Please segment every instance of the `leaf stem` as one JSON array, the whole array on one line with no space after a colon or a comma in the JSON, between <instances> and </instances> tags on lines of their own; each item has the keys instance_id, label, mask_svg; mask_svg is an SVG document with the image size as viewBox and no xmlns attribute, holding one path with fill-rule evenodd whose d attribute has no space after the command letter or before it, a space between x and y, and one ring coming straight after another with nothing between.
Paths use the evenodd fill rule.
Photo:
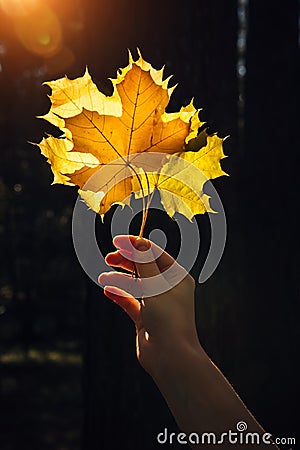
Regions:
<instances>
[{"instance_id":1,"label":"leaf stem","mask_svg":"<svg viewBox=\"0 0 300 450\"><path fill-rule=\"evenodd\" d=\"M150 186L149 179L147 173L145 173L146 177L147 183L148 196L147 203L144 210L143 211L143 216L140 230L139 235L139 237L143 237L144 230L150 206L150 205L151 204L155 191L154 189L150 195Z\"/></svg>"}]
</instances>

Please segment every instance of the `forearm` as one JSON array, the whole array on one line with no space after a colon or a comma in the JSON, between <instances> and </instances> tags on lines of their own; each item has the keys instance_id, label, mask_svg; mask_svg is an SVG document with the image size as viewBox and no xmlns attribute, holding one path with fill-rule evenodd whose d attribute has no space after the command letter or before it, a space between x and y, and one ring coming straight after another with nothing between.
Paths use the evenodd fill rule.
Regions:
<instances>
[{"instance_id":1,"label":"forearm","mask_svg":"<svg viewBox=\"0 0 300 450\"><path fill-rule=\"evenodd\" d=\"M193 434L202 439L192 447L197 448L210 448L213 443L229 448L233 443L235 448L263 448L271 444L269 437L251 414L217 367L210 360L199 343L195 324L194 297L195 282L166 252L162 252L154 262L136 263L140 277L144 279L163 274L173 267L180 272L184 271L184 277L174 287L154 296L144 298L141 303L128 293L133 279L126 274L110 273L101 275L100 283L111 288L105 290L106 295L119 304L134 321L137 332L137 356L142 366L153 378L168 404L180 428L185 436ZM107 263L132 271L132 262L118 251L107 256ZM130 236L129 241L140 251L145 251L145 240ZM128 236L121 236L113 241L116 246L127 251ZM210 434L211 442L203 442L203 433ZM245 433L236 425L240 422L247 429ZM160 249L155 244L151 244L156 252ZM189 438L189 444L194 444ZM149 248L149 241L146 247Z\"/></svg>"},{"instance_id":2,"label":"forearm","mask_svg":"<svg viewBox=\"0 0 300 450\"><path fill-rule=\"evenodd\" d=\"M199 344L180 343L173 349L169 348L167 354L169 358L160 360L152 376L166 400L181 430L188 435L195 432L201 438L202 433L215 433L217 441L223 439L224 446L229 443L227 435L222 434L231 431L238 434L231 434L231 439L238 439L233 448L263 448L269 446L262 441L264 431L251 414L225 378L218 369L211 361ZM259 433L259 445L251 445L251 438L247 445L241 445L240 433L237 429L237 423L242 421L247 424L247 429L241 437L245 439L246 433ZM190 445L194 448L205 448L200 439L200 444Z\"/></svg>"}]
</instances>

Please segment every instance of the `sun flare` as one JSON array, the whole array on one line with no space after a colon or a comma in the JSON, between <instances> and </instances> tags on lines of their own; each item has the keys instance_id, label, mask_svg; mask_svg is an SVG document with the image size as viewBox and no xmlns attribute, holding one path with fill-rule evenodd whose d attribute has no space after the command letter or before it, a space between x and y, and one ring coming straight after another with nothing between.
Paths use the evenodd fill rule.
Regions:
<instances>
[{"instance_id":1,"label":"sun flare","mask_svg":"<svg viewBox=\"0 0 300 450\"><path fill-rule=\"evenodd\" d=\"M58 53L62 46L62 30L60 22L54 11L41 0L0 0L0 7L11 20L13 28L18 39L25 48L32 53L46 57L50 57Z\"/></svg>"}]
</instances>

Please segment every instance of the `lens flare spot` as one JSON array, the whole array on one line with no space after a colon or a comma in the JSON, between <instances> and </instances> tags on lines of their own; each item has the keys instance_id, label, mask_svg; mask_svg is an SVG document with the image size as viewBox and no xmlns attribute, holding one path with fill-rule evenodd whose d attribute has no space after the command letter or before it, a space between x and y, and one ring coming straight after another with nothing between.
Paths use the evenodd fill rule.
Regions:
<instances>
[{"instance_id":1,"label":"lens flare spot","mask_svg":"<svg viewBox=\"0 0 300 450\"><path fill-rule=\"evenodd\" d=\"M46 57L52 56L59 52L62 44L62 34L60 22L51 9L45 5L36 9L29 15L21 17L14 17L14 26L16 34L22 44L28 51Z\"/></svg>"},{"instance_id":2,"label":"lens flare spot","mask_svg":"<svg viewBox=\"0 0 300 450\"><path fill-rule=\"evenodd\" d=\"M47 33L43 33L45 34L41 34L38 38L38 41L41 45L46 46L48 46L49 45L51 41L51 36Z\"/></svg>"}]
</instances>

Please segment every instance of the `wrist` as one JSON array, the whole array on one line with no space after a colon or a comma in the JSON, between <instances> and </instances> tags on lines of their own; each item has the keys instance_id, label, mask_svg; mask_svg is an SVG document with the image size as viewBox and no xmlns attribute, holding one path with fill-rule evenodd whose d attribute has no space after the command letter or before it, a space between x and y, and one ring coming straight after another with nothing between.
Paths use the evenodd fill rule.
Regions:
<instances>
[{"instance_id":1,"label":"wrist","mask_svg":"<svg viewBox=\"0 0 300 450\"><path fill-rule=\"evenodd\" d=\"M202 361L203 365L211 364L210 360L199 341L196 330L194 334L193 332L186 333L183 338L182 334L178 333L172 337L168 336L164 339L157 342L157 357L151 375L157 384L162 385L166 380L175 379L180 382L180 378L185 376L184 373L188 367L192 364L195 359Z\"/></svg>"}]
</instances>

